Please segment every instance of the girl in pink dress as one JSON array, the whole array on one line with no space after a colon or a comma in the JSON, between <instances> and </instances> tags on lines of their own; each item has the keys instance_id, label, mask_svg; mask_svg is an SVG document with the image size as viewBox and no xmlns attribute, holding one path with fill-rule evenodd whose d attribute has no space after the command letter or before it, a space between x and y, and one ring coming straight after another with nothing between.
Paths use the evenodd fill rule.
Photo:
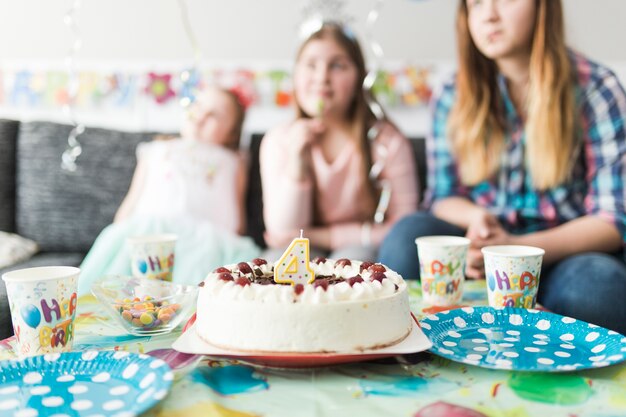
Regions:
<instances>
[{"instance_id":1,"label":"girl in pink dress","mask_svg":"<svg viewBox=\"0 0 626 417\"><path fill-rule=\"evenodd\" d=\"M302 44L297 57L294 72L294 93L297 110L297 119L268 131L261 144L260 159L266 232L265 239L271 249L266 255L269 260L277 259L288 243L303 229L318 255L363 260L375 260L379 243L394 222L417 208L419 198L413 153L409 141L387 120L377 120L369 107L362 86L366 73L362 52L352 33L336 23L325 23Z\"/></svg>"},{"instance_id":2,"label":"girl in pink dress","mask_svg":"<svg viewBox=\"0 0 626 417\"><path fill-rule=\"evenodd\" d=\"M81 265L81 276L79 282L79 294L87 293L95 280L105 275L130 274L130 258L126 245L126 237L158 233L173 233L178 236L173 278L175 282L194 284L199 282L215 267L257 257L261 251L250 239L239 235L245 231L244 200L246 185L246 165L238 150L244 114L244 109L233 92L211 87L201 94L193 106L179 138L141 143L137 148L137 165L129 191L118 210L113 224L104 229Z\"/></svg>"}]
</instances>

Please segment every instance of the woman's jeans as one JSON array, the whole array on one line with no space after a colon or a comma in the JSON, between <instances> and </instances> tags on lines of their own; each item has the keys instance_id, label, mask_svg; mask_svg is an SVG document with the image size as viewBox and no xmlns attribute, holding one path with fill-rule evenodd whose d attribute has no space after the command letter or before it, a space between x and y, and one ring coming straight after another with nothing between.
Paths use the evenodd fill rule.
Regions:
<instances>
[{"instance_id":1,"label":"woman's jeans","mask_svg":"<svg viewBox=\"0 0 626 417\"><path fill-rule=\"evenodd\" d=\"M621 253L614 256L602 253L590 252L571 256L542 269L540 280L538 302L551 311L556 313L573 317L626 334L626 266ZM465 236L465 230L439 219L428 213L418 212L401 219L392 229L384 240L379 252L379 261L408 279L419 278L419 264L415 242L416 237L432 235L446 235Z\"/></svg>"}]
</instances>

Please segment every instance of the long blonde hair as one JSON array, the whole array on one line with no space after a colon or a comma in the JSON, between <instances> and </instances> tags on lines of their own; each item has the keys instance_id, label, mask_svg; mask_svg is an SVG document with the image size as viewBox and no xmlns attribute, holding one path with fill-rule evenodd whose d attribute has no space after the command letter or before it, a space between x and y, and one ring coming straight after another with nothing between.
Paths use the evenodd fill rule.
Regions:
<instances>
[{"instance_id":1,"label":"long blonde hair","mask_svg":"<svg viewBox=\"0 0 626 417\"><path fill-rule=\"evenodd\" d=\"M376 118L368 106L364 90L361 87L367 73L361 48L352 33L348 32L341 24L333 22L324 22L319 30L312 33L300 46L295 60L298 62L305 47L313 40L330 39L336 42L346 53L357 69L357 77L354 98L348 110L348 118L351 124L352 137L356 140L356 148L362 160L362 176L361 180L365 193L359 204L362 210L362 221L372 220L375 211L379 193L374 183L368 178L372 165L372 159L370 143L366 133L376 122ZM297 95L295 102L297 118L310 118L298 102Z\"/></svg>"},{"instance_id":2,"label":"long blonde hair","mask_svg":"<svg viewBox=\"0 0 626 417\"><path fill-rule=\"evenodd\" d=\"M575 120L574 75L565 42L563 13L561 0L536 0L536 18L531 48L529 87L525 128L526 140L526 162L531 172L533 185L538 189L543 190L559 185L569 178L577 145ZM472 40L469 30L466 0L460 0L456 21L459 65L457 76L457 100L451 112L448 127L454 153L459 163L459 172L462 182L467 185L475 185L490 177L498 170L505 145L504 134L506 127L504 105L499 95L497 80L498 71L495 62L482 55Z\"/></svg>"}]
</instances>

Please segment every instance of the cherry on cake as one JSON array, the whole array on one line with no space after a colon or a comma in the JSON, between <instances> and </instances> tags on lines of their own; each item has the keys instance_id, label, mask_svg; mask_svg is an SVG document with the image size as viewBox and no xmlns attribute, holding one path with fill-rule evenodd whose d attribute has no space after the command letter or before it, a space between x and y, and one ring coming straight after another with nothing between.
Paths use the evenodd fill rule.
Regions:
<instances>
[{"instance_id":1,"label":"cherry on cake","mask_svg":"<svg viewBox=\"0 0 626 417\"><path fill-rule=\"evenodd\" d=\"M198 297L196 331L201 339L219 348L256 353L327 353L356 352L386 347L400 342L408 335L412 327L412 318L410 314L407 285L400 275L381 264L343 259L335 260L316 258L309 264L315 275L315 280L309 284L283 284L274 282L274 266L261 258L251 261L218 268L202 282Z\"/></svg>"}]
</instances>

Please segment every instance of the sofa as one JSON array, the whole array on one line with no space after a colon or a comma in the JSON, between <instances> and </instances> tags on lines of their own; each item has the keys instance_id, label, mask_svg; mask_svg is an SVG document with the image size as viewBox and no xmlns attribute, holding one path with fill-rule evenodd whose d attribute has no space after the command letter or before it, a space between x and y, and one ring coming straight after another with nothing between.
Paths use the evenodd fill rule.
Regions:
<instances>
[{"instance_id":1,"label":"sofa","mask_svg":"<svg viewBox=\"0 0 626 417\"><path fill-rule=\"evenodd\" d=\"M128 132L98 128L87 128L79 138L83 151L78 160L76 173L61 170L61 156L66 147L71 126L52 122L0 120L0 222L0 231L11 232L35 241L40 250L27 260L0 269L0 275L10 270L36 266L53 265L78 266L102 229L110 223L129 186L136 162L135 149L138 143L152 140L156 132ZM263 240L262 193L259 171L258 153L263 134L252 134L249 141L250 160L248 193L246 202L248 233L261 247L265 245ZM0 340L12 334L4 282L0 281ZM418 163L420 178L424 178L424 144L422 139L412 139L412 143Z\"/></svg>"}]
</instances>

